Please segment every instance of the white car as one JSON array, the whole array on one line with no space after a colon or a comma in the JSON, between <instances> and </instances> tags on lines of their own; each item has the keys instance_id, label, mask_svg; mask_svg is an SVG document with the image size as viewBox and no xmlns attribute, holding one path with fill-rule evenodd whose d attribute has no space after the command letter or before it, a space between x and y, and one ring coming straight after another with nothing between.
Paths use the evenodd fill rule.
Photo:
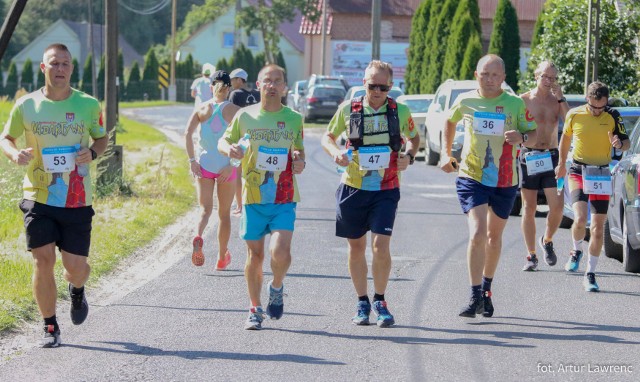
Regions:
<instances>
[{"instance_id":1,"label":"white car","mask_svg":"<svg viewBox=\"0 0 640 382\"><path fill-rule=\"evenodd\" d=\"M456 81L448 79L438 87L434 97L434 100L429 107L426 118L426 124L425 162L429 165L437 165L439 161L442 144L443 134L449 110L460 94L468 92L472 90L478 89L479 85L477 80L468 80ZM464 138L464 127L461 120L456 127L456 132L452 148L452 155L459 160L461 155ZM514 95L513 90L503 81L502 89Z\"/></svg>"},{"instance_id":2,"label":"white car","mask_svg":"<svg viewBox=\"0 0 640 382\"><path fill-rule=\"evenodd\" d=\"M345 97L345 100L349 100L356 97L365 95L365 86L352 86L348 91ZM404 95L404 92L398 86L393 86L389 91L388 96L394 99L396 99L400 96Z\"/></svg>"},{"instance_id":3,"label":"white car","mask_svg":"<svg viewBox=\"0 0 640 382\"><path fill-rule=\"evenodd\" d=\"M421 136L419 148L420 151L424 151L425 147L425 136L426 132L425 121L428 109L434 98L434 94L418 94L414 95L403 95L396 98L397 102L405 104L409 107L415 126L417 126L419 135Z\"/></svg>"}]
</instances>

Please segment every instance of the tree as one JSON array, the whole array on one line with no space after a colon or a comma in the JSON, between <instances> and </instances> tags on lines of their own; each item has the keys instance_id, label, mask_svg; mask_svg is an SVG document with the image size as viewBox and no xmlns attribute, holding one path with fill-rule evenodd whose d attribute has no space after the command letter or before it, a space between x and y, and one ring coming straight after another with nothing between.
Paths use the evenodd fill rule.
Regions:
<instances>
[{"instance_id":1,"label":"tree","mask_svg":"<svg viewBox=\"0 0 640 382\"><path fill-rule=\"evenodd\" d=\"M4 83L4 75L2 70L0 70L0 95L4 95L5 94ZM0 67L1 69L2 65L0 62Z\"/></svg>"},{"instance_id":2,"label":"tree","mask_svg":"<svg viewBox=\"0 0 640 382\"><path fill-rule=\"evenodd\" d=\"M97 91L97 97L99 100L103 100L104 98L105 80L105 57L106 56L102 55L101 59L98 73L96 81Z\"/></svg>"},{"instance_id":3,"label":"tree","mask_svg":"<svg viewBox=\"0 0 640 382\"><path fill-rule=\"evenodd\" d=\"M128 100L138 100L142 99L142 88L140 80L140 71L138 62L134 61L131 67L128 80L126 86L127 93L125 98Z\"/></svg>"},{"instance_id":4,"label":"tree","mask_svg":"<svg viewBox=\"0 0 640 382\"><path fill-rule=\"evenodd\" d=\"M237 16L236 23L246 29L247 35L253 30L257 30L261 32L263 41L265 58L267 63L276 63L280 35L279 28L281 23L285 21L293 21L297 10L308 19L313 21L317 20L321 12L315 1L301 0L272 0L268 7L265 0L258 0L255 4L250 3L241 10Z\"/></svg>"},{"instance_id":5,"label":"tree","mask_svg":"<svg viewBox=\"0 0 640 382\"><path fill-rule=\"evenodd\" d=\"M79 88L80 83L79 74L79 64L76 58L73 58L72 61L73 69L70 78L70 82L72 87ZM44 79L43 82L41 83L44 83Z\"/></svg>"},{"instance_id":6,"label":"tree","mask_svg":"<svg viewBox=\"0 0 640 382\"><path fill-rule=\"evenodd\" d=\"M81 85L80 86L80 90L90 95L93 95L92 72L93 59L92 54L88 54L84 65Z\"/></svg>"},{"instance_id":7,"label":"tree","mask_svg":"<svg viewBox=\"0 0 640 382\"><path fill-rule=\"evenodd\" d=\"M216 69L225 71L230 72L231 68L231 65L227 62L226 58L222 58L215 64L216 68Z\"/></svg>"},{"instance_id":8,"label":"tree","mask_svg":"<svg viewBox=\"0 0 640 382\"><path fill-rule=\"evenodd\" d=\"M559 69L558 77L565 94L570 93L584 94L586 35L588 4L583 0L547 0L542 16L542 34L537 45L532 49L530 59L534 63L521 82L521 88L531 88L535 86L533 68L543 60L552 60ZM601 2L602 19L607 21L600 23L600 35L598 79L608 85L613 92L625 97L632 96L636 90L638 58L636 48L637 22L627 14L618 14L614 5L608 2Z\"/></svg>"},{"instance_id":9,"label":"tree","mask_svg":"<svg viewBox=\"0 0 640 382\"><path fill-rule=\"evenodd\" d=\"M158 70L159 64L154 51L151 47L145 56L145 60L143 72L142 77L142 84L143 92L147 94L149 99L151 100L160 98L160 93L158 79Z\"/></svg>"},{"instance_id":10,"label":"tree","mask_svg":"<svg viewBox=\"0 0 640 382\"><path fill-rule=\"evenodd\" d=\"M126 91L124 72L124 62L123 53L121 49L118 51L117 65L118 89L118 99L122 99Z\"/></svg>"},{"instance_id":11,"label":"tree","mask_svg":"<svg viewBox=\"0 0 640 382\"><path fill-rule=\"evenodd\" d=\"M428 51L425 47L425 53L428 53L428 64L423 67L423 74L421 84L421 93L434 93L441 81L441 77L446 50L446 44L452 23L451 22L456 12L459 0L446 0L441 9L435 22L435 28L432 33ZM433 17L429 22L434 23ZM427 54L425 54L425 61L427 58Z\"/></svg>"},{"instance_id":12,"label":"tree","mask_svg":"<svg viewBox=\"0 0 640 382\"><path fill-rule=\"evenodd\" d=\"M461 76L461 68L465 53L473 36L481 36L481 31L479 15L479 9L477 0L461 0L452 21L452 29L446 44L447 48L443 64L442 79L467 79Z\"/></svg>"},{"instance_id":13,"label":"tree","mask_svg":"<svg viewBox=\"0 0 640 382\"><path fill-rule=\"evenodd\" d=\"M405 81L407 94L416 94L420 92L419 74L422 68L421 61L422 63L425 46L425 35L429 24L430 10L434 0L425 0L418 6L412 19L412 25L410 37L409 51L407 65L405 71Z\"/></svg>"},{"instance_id":14,"label":"tree","mask_svg":"<svg viewBox=\"0 0 640 382\"><path fill-rule=\"evenodd\" d=\"M16 92L18 89L18 73L16 65L14 61L11 61L9 65L8 73L5 88L5 94L12 98L14 97Z\"/></svg>"},{"instance_id":15,"label":"tree","mask_svg":"<svg viewBox=\"0 0 640 382\"><path fill-rule=\"evenodd\" d=\"M471 38L468 45L463 58L462 64L460 68L460 79L473 79L477 63L483 54L482 45L480 35L474 34Z\"/></svg>"},{"instance_id":16,"label":"tree","mask_svg":"<svg viewBox=\"0 0 640 382\"><path fill-rule=\"evenodd\" d=\"M34 86L34 79L33 64L31 59L27 58L23 64L23 68L21 72L21 77L20 86L29 92L33 90Z\"/></svg>"},{"instance_id":17,"label":"tree","mask_svg":"<svg viewBox=\"0 0 640 382\"><path fill-rule=\"evenodd\" d=\"M510 0L499 0L493 25L489 48L489 53L498 55L502 58L505 64L506 76L506 81L516 93L518 89L518 79L520 55L520 39L519 34L518 19L516 11Z\"/></svg>"},{"instance_id":18,"label":"tree","mask_svg":"<svg viewBox=\"0 0 640 382\"><path fill-rule=\"evenodd\" d=\"M38 89L44 86L45 84L45 77L43 71L38 68L36 79L36 89Z\"/></svg>"}]
</instances>

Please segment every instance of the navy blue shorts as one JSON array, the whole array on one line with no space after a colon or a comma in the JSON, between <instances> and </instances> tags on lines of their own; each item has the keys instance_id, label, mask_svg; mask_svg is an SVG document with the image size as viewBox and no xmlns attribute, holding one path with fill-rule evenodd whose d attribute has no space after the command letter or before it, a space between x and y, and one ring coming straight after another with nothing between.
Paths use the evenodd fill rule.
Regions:
<instances>
[{"instance_id":1,"label":"navy blue shorts","mask_svg":"<svg viewBox=\"0 0 640 382\"><path fill-rule=\"evenodd\" d=\"M24 224L26 232L27 247L29 251L54 242L59 249L68 253L85 257L89 255L92 224L94 213L93 207L89 206L74 208L55 207L29 200L22 200L19 206L24 215Z\"/></svg>"},{"instance_id":2,"label":"navy blue shorts","mask_svg":"<svg viewBox=\"0 0 640 382\"><path fill-rule=\"evenodd\" d=\"M470 178L462 177L456 178L456 186L458 198L463 211L466 215L472 208L485 204L488 204L496 215L503 219L507 219L513 207L517 192L517 186L507 187L492 187L484 185Z\"/></svg>"},{"instance_id":3,"label":"navy blue shorts","mask_svg":"<svg viewBox=\"0 0 640 382\"><path fill-rule=\"evenodd\" d=\"M377 234L381 234L391 236L397 211L398 203L400 199L400 192L399 188L387 190L371 191L360 190L341 183L336 192L337 215L336 218L336 236L351 239L357 239L362 237L369 231Z\"/></svg>"}]
</instances>

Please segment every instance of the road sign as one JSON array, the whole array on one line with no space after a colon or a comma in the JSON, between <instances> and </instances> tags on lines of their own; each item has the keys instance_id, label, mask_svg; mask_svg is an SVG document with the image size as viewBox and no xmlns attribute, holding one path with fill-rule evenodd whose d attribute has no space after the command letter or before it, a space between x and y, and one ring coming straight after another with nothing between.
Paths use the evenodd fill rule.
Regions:
<instances>
[{"instance_id":1,"label":"road sign","mask_svg":"<svg viewBox=\"0 0 640 382\"><path fill-rule=\"evenodd\" d=\"M169 84L169 68L167 65L163 65L158 68L158 75L159 87L164 88L168 88Z\"/></svg>"}]
</instances>

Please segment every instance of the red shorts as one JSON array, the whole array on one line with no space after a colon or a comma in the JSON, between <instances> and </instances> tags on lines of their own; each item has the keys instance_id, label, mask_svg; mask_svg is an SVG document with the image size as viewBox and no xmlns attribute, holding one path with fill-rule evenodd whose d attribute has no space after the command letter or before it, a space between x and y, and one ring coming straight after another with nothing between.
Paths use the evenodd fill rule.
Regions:
<instances>
[{"instance_id":1,"label":"red shorts","mask_svg":"<svg viewBox=\"0 0 640 382\"><path fill-rule=\"evenodd\" d=\"M208 171L201 166L200 165L201 169L202 177L204 178L211 179L215 179L219 177L221 175L218 173L213 173ZM233 168L230 176L226 181L226 182L230 182L235 180L237 176L237 168Z\"/></svg>"}]
</instances>

